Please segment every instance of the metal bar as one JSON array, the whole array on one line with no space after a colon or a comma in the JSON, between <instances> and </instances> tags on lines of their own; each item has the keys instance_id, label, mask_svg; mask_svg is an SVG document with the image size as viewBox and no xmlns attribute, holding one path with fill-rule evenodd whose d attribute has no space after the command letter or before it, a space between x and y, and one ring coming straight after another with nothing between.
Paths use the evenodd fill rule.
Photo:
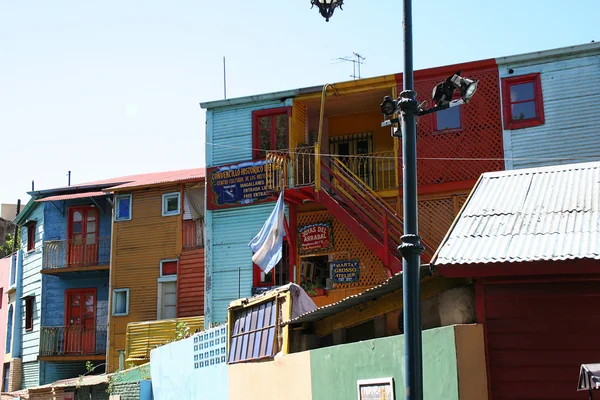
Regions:
<instances>
[{"instance_id":1,"label":"metal bar","mask_svg":"<svg viewBox=\"0 0 600 400\"><path fill-rule=\"evenodd\" d=\"M405 347L405 400L423 400L422 362L421 310L420 277L420 256L423 251L418 232L416 141L416 115L418 108L414 86L412 21L412 0L404 0L403 12L404 16L403 28L404 32L404 58L403 91L401 95L400 105L403 115L402 121L403 179L404 233L399 250L403 257L403 316Z\"/></svg>"}]
</instances>

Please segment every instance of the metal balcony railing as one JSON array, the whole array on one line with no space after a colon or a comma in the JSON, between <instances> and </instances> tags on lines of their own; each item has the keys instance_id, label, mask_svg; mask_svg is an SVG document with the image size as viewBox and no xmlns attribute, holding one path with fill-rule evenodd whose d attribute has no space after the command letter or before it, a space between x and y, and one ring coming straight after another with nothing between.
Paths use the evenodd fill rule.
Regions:
<instances>
[{"instance_id":1,"label":"metal balcony railing","mask_svg":"<svg viewBox=\"0 0 600 400\"><path fill-rule=\"evenodd\" d=\"M65 240L50 240L44 242L43 265L43 269L56 269L70 267L79 267L103 265L108 265L110 261L110 237L100 237L96 238L73 239Z\"/></svg>"},{"instance_id":2,"label":"metal balcony railing","mask_svg":"<svg viewBox=\"0 0 600 400\"><path fill-rule=\"evenodd\" d=\"M97 355L106 353L107 335L107 325L98 325L91 328L87 328L77 325L63 326L41 327L40 334L40 355L45 356L80 355Z\"/></svg>"}]
</instances>

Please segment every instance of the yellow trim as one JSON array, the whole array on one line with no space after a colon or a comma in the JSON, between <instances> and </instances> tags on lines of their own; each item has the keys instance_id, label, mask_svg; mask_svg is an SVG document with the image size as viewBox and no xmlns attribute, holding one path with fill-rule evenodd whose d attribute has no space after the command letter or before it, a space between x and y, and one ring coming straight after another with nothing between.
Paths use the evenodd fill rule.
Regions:
<instances>
[{"instance_id":1,"label":"yellow trim","mask_svg":"<svg viewBox=\"0 0 600 400\"><path fill-rule=\"evenodd\" d=\"M321 173L321 148L322 134L324 119L324 114L325 100L327 92L327 89L330 85L333 89L333 85L325 84L323 87L321 95L320 113L319 120L319 125L317 142L315 144L315 192L319 191L321 187L321 183L320 179Z\"/></svg>"},{"instance_id":2,"label":"yellow trim","mask_svg":"<svg viewBox=\"0 0 600 400\"><path fill-rule=\"evenodd\" d=\"M361 79L336 83L331 86L335 86L336 95L346 95L379 89L396 88L396 76L392 74L393 75L386 75L377 77ZM295 100L299 100L299 101L318 98L322 95L314 92L309 94L295 96Z\"/></svg>"},{"instance_id":3,"label":"yellow trim","mask_svg":"<svg viewBox=\"0 0 600 400\"><path fill-rule=\"evenodd\" d=\"M290 330L289 325L285 325L282 332L283 338L282 351L284 355L289 353L290 339L289 341ZM289 292L285 295L287 308L286 313L288 315L284 315L284 320L290 320L292 313L292 303L291 292Z\"/></svg>"},{"instance_id":4,"label":"yellow trim","mask_svg":"<svg viewBox=\"0 0 600 400\"><path fill-rule=\"evenodd\" d=\"M316 336L325 336L333 332L334 329L350 327L369 320L383 314L403 308L403 292L401 288L380 298L365 304L361 304L354 307L318 321L314 323ZM458 285L465 283L464 279L447 279L440 276L435 276L422 281L422 299L426 299Z\"/></svg>"}]
</instances>

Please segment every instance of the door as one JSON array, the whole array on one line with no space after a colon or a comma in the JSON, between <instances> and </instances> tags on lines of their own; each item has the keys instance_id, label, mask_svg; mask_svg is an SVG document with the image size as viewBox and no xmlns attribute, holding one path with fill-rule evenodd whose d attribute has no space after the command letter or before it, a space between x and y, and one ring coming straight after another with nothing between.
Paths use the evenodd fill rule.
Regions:
<instances>
[{"instance_id":1,"label":"door","mask_svg":"<svg viewBox=\"0 0 600 400\"><path fill-rule=\"evenodd\" d=\"M68 289L65 293L66 300L65 329L64 339L65 343L65 352L69 354L91 354L95 353L95 337L96 329L95 325L96 309L96 289Z\"/></svg>"},{"instance_id":2,"label":"door","mask_svg":"<svg viewBox=\"0 0 600 400\"><path fill-rule=\"evenodd\" d=\"M70 266L84 266L97 264L98 258L98 210L93 207L75 207L69 209L68 242L67 246L68 250L68 257L67 264Z\"/></svg>"},{"instance_id":3,"label":"door","mask_svg":"<svg viewBox=\"0 0 600 400\"><path fill-rule=\"evenodd\" d=\"M162 282L160 283L161 287L161 310L160 319L171 319L177 317L177 282L175 279L174 281Z\"/></svg>"}]
</instances>

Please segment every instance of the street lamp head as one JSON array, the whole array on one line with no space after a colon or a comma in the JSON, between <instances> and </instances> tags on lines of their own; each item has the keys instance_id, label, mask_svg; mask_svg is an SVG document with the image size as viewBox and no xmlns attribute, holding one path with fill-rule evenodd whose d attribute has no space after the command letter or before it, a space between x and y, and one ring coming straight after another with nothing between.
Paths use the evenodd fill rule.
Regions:
<instances>
[{"instance_id":1,"label":"street lamp head","mask_svg":"<svg viewBox=\"0 0 600 400\"><path fill-rule=\"evenodd\" d=\"M343 0L311 0L311 8L316 5L318 8L320 13L326 20L328 22L330 17L333 15L335 8L339 6L342 10Z\"/></svg>"},{"instance_id":2,"label":"street lamp head","mask_svg":"<svg viewBox=\"0 0 600 400\"><path fill-rule=\"evenodd\" d=\"M436 106L444 106L449 104L452 100L456 89L458 89L462 100L464 103L468 103L471 98L477 90L477 85L478 81L475 79L464 78L459 75L463 72L459 71L454 74L439 84L434 88L432 97L433 101Z\"/></svg>"},{"instance_id":3,"label":"street lamp head","mask_svg":"<svg viewBox=\"0 0 600 400\"><path fill-rule=\"evenodd\" d=\"M398 111L398 107L397 103L393 98L389 96L385 96L380 106L381 107L381 111L386 117L390 117Z\"/></svg>"},{"instance_id":4,"label":"street lamp head","mask_svg":"<svg viewBox=\"0 0 600 400\"><path fill-rule=\"evenodd\" d=\"M477 89L478 80L475 79L461 78L460 82L460 86L459 88L461 97L464 102L468 103L471 98L475 93Z\"/></svg>"}]
</instances>

